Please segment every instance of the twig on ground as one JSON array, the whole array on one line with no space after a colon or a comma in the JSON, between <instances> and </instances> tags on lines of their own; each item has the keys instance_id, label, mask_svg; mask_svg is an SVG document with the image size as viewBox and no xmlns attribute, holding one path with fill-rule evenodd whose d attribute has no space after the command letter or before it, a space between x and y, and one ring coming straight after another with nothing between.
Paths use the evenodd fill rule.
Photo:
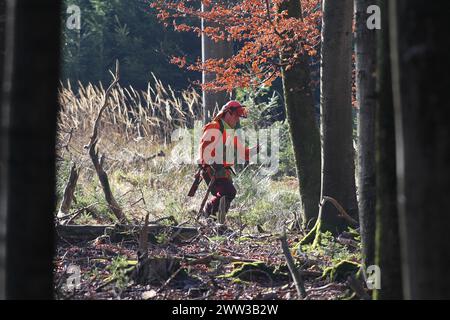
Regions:
<instances>
[{"instance_id":1,"label":"twig on ground","mask_svg":"<svg viewBox=\"0 0 450 320\"><path fill-rule=\"evenodd\" d=\"M183 268L181 267L177 269L169 278L156 292L157 294L163 291L173 280L180 272Z\"/></svg>"},{"instance_id":2,"label":"twig on ground","mask_svg":"<svg viewBox=\"0 0 450 320\"><path fill-rule=\"evenodd\" d=\"M226 263L242 262L249 263L258 262L258 261L250 259L245 259L238 257L233 257L223 256L216 254L211 254L206 256L200 257L196 257L195 256L196 260L190 261L187 262L188 265L201 265L199 264L207 265L211 263L213 261L218 261Z\"/></svg>"},{"instance_id":3,"label":"twig on ground","mask_svg":"<svg viewBox=\"0 0 450 320\"><path fill-rule=\"evenodd\" d=\"M281 242L282 249L285 256L288 267L289 270L294 281L295 286L298 294L301 299L305 299L307 295L302 277L302 276L296 266L288 245L287 238L285 230L279 239Z\"/></svg>"}]
</instances>

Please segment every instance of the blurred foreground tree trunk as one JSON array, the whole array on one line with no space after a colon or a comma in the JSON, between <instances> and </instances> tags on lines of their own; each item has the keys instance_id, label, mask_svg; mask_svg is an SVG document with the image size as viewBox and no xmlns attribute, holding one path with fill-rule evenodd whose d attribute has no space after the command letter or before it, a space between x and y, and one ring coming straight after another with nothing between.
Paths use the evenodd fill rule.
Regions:
<instances>
[{"instance_id":1,"label":"blurred foreground tree trunk","mask_svg":"<svg viewBox=\"0 0 450 320\"><path fill-rule=\"evenodd\" d=\"M6 15L6 1L1 1L0 4L0 103L1 105L2 98L2 94L1 90L3 81L3 65L4 61L5 45L5 37Z\"/></svg>"},{"instance_id":2,"label":"blurred foreground tree trunk","mask_svg":"<svg viewBox=\"0 0 450 320\"><path fill-rule=\"evenodd\" d=\"M450 261L450 203L448 197L450 193L450 117L449 98L450 78L448 73L450 69L450 43L442 40L448 38L449 30L448 20L449 11L444 1L406 0L389 1L390 9L391 35L393 74L393 81L398 151L397 166L398 170L400 227L402 243L405 299L450 299L450 277L447 272Z\"/></svg>"},{"instance_id":3,"label":"blurred foreground tree trunk","mask_svg":"<svg viewBox=\"0 0 450 320\"><path fill-rule=\"evenodd\" d=\"M378 30L377 45L377 86L378 100L376 120L376 143L377 147L376 160L376 192L377 196L376 213L376 259L375 264L381 268L381 289L375 292L375 299L385 300L402 299L402 284L400 238L397 203L397 181L396 158L396 141L394 111L392 88L391 66L389 36L388 9L388 0L379 0L382 16L381 30Z\"/></svg>"},{"instance_id":4,"label":"blurred foreground tree trunk","mask_svg":"<svg viewBox=\"0 0 450 320\"><path fill-rule=\"evenodd\" d=\"M323 0L323 9L322 39L321 60L321 117L322 151L322 196L334 197L353 218L358 218L358 208L356 196L354 151L353 142L352 89L352 44L353 0ZM322 230L328 230L335 234L345 230L347 225L346 221L338 216L337 209L330 203L326 203L323 212Z\"/></svg>"},{"instance_id":5,"label":"blurred foreground tree trunk","mask_svg":"<svg viewBox=\"0 0 450 320\"><path fill-rule=\"evenodd\" d=\"M8 9L7 44L5 60L5 82L3 94L2 123L1 133L2 149L0 154L2 171L0 216L7 218L6 251L6 259L0 262L0 266L7 266L3 291L8 299L51 299L53 295L53 273L54 237L53 217L55 210L55 148L58 80L59 76L60 27L60 2L51 0L30 1L22 0L8 0Z\"/></svg>"},{"instance_id":6,"label":"blurred foreground tree trunk","mask_svg":"<svg viewBox=\"0 0 450 320\"><path fill-rule=\"evenodd\" d=\"M5 299L5 277L6 267L4 263L5 262L6 246L6 217L1 210L2 202L1 196L0 197L0 300ZM3 103L2 98L3 76L4 55L5 47L5 37L6 15L6 2L1 0L0 5L0 130L3 130L2 123L2 109ZM1 195L1 188L2 174L4 170L2 167L4 163L0 162L0 195ZM0 131L0 155L2 152L2 138L4 132Z\"/></svg>"}]
</instances>

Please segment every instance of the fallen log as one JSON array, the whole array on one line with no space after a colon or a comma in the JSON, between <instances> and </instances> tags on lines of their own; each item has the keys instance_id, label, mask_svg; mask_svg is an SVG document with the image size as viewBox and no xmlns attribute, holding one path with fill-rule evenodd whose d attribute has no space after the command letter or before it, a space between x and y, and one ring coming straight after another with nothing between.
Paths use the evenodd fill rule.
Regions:
<instances>
[{"instance_id":1,"label":"fallen log","mask_svg":"<svg viewBox=\"0 0 450 320\"><path fill-rule=\"evenodd\" d=\"M57 225L56 230L57 236L66 240L73 241L92 241L103 235L109 236L112 242L119 242L125 240L138 240L142 227L137 225L73 225ZM192 227L171 227L153 224L149 224L148 227L148 241L155 243L156 241L156 235L163 233L167 234L172 240L179 241L187 241L199 235L199 229Z\"/></svg>"}]
</instances>

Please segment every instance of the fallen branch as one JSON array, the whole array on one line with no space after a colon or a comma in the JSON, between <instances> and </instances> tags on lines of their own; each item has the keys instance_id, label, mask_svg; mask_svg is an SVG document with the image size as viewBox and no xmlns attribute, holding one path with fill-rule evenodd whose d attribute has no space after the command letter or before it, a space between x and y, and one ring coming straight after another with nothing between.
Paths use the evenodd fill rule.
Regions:
<instances>
[{"instance_id":1,"label":"fallen branch","mask_svg":"<svg viewBox=\"0 0 450 320\"><path fill-rule=\"evenodd\" d=\"M170 277L156 292L156 294L158 294L162 292L171 282L183 269L182 267L181 267L176 270Z\"/></svg>"},{"instance_id":2,"label":"fallen branch","mask_svg":"<svg viewBox=\"0 0 450 320\"><path fill-rule=\"evenodd\" d=\"M360 248L359 243L354 240L345 238L340 236L337 239L337 241L341 244L351 247L355 249L359 249Z\"/></svg>"},{"instance_id":3,"label":"fallen branch","mask_svg":"<svg viewBox=\"0 0 450 320\"><path fill-rule=\"evenodd\" d=\"M77 211L72 215L71 216L68 221L62 224L68 225L72 223L79 215L85 211L88 211L92 209L97 203L96 203L89 205L80 209Z\"/></svg>"},{"instance_id":4,"label":"fallen branch","mask_svg":"<svg viewBox=\"0 0 450 320\"><path fill-rule=\"evenodd\" d=\"M302 276L296 266L294 260L290 251L289 246L287 241L286 232L284 231L282 235L279 239L281 242L282 249L285 256L289 271L294 281L295 286L298 294L301 299L302 299L306 298L307 294L305 289L303 280Z\"/></svg>"},{"instance_id":5,"label":"fallen branch","mask_svg":"<svg viewBox=\"0 0 450 320\"><path fill-rule=\"evenodd\" d=\"M306 270L302 270L300 271L299 271L303 278L304 277L313 278L317 278L322 276L322 272Z\"/></svg>"},{"instance_id":6,"label":"fallen branch","mask_svg":"<svg viewBox=\"0 0 450 320\"><path fill-rule=\"evenodd\" d=\"M118 225L114 226L110 225L58 225L56 228L57 235L61 238L74 241L92 241L103 235L109 235L112 242L119 242L123 240L135 240L140 236L141 226L125 225ZM152 225L150 224L147 226L148 230L148 239L151 241L155 241L155 235L164 232L177 233L177 240L183 240L190 239L197 236L199 232L197 228L189 227L170 227L158 225Z\"/></svg>"},{"instance_id":7,"label":"fallen branch","mask_svg":"<svg viewBox=\"0 0 450 320\"><path fill-rule=\"evenodd\" d=\"M256 260L246 259L238 258L240 257L223 256L216 254L211 254L206 256L198 258L192 261L188 261L187 264L190 265L208 265L213 261L219 261L225 263L232 263L236 262L249 263L259 262Z\"/></svg>"},{"instance_id":8,"label":"fallen branch","mask_svg":"<svg viewBox=\"0 0 450 320\"><path fill-rule=\"evenodd\" d=\"M323 198L324 202L322 203L324 204L327 202L331 202L336 208L339 212L339 217L343 218L350 224L356 226L358 225L358 222L349 215L345 210L339 203L338 201L331 197L325 196Z\"/></svg>"},{"instance_id":9,"label":"fallen branch","mask_svg":"<svg viewBox=\"0 0 450 320\"><path fill-rule=\"evenodd\" d=\"M335 287L339 287L337 288L345 287L345 285L340 284L336 283L332 282L334 283L330 283L321 287L312 288L307 291L310 292L314 292L326 290Z\"/></svg>"}]
</instances>

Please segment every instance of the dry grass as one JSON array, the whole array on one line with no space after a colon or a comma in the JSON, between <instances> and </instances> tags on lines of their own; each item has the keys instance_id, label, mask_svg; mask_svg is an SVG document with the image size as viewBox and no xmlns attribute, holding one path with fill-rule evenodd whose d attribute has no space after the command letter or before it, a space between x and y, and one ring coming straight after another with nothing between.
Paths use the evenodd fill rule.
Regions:
<instances>
[{"instance_id":1,"label":"dry grass","mask_svg":"<svg viewBox=\"0 0 450 320\"><path fill-rule=\"evenodd\" d=\"M109 107L104 113L100 127L103 135L119 136L127 140L149 139L153 141L164 141L168 139L173 130L177 128L192 127L195 120L202 118L201 97L194 89L184 91L177 95L170 86L166 86L154 76L154 84L149 84L146 91L135 90L132 86L126 88L118 86L113 90L109 98ZM92 121L96 117L105 94L105 90L101 84L97 86L90 84L84 87L80 84L76 93L69 82L65 85L61 84L59 95L61 110L59 117L59 128L61 133L67 133L72 130L82 133L89 133L92 127Z\"/></svg>"}]
</instances>

